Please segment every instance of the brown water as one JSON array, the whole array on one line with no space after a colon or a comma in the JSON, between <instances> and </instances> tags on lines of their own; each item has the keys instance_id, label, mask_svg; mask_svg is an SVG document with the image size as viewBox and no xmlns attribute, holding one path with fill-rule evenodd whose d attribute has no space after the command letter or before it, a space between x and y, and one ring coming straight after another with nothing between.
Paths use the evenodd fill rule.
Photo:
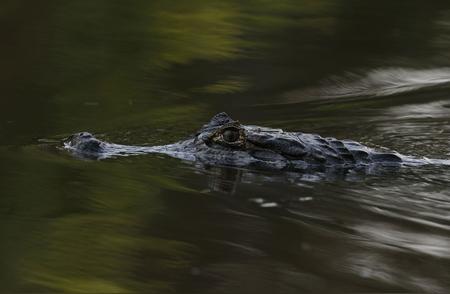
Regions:
<instances>
[{"instance_id":1,"label":"brown water","mask_svg":"<svg viewBox=\"0 0 450 294\"><path fill-rule=\"evenodd\" d=\"M217 112L225 111L242 122L356 140L372 146L384 146L406 154L436 158L450 158L450 4L446 1L288 1L132 1L9 1L0 3L0 91L0 286L3 293L272 293L401 292L448 293L450 286L450 171L448 166L434 165L404 168L371 175L349 174L345 176L256 171L218 167L207 168L163 156L153 155L94 161L79 160L55 148L55 142L73 132L90 131L117 143L154 145L174 142L191 134Z\"/></svg>"}]
</instances>

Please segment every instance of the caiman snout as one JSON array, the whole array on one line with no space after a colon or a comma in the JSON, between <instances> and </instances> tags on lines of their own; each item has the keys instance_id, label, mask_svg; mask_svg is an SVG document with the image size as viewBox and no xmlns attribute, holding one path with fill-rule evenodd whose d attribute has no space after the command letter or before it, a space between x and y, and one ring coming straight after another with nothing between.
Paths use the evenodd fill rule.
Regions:
<instances>
[{"instance_id":1,"label":"caiman snout","mask_svg":"<svg viewBox=\"0 0 450 294\"><path fill-rule=\"evenodd\" d=\"M77 150L77 152L90 153L98 153L102 151L102 145L105 144L101 141L95 138L91 133L85 132L80 132L82 133L77 133L70 136L65 140L64 145L70 148Z\"/></svg>"}]
</instances>

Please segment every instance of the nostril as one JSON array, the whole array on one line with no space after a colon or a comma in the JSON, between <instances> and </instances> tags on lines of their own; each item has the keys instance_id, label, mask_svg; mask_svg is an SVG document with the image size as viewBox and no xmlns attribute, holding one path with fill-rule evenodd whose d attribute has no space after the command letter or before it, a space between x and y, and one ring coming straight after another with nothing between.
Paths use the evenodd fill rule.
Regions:
<instances>
[{"instance_id":1,"label":"nostril","mask_svg":"<svg viewBox=\"0 0 450 294\"><path fill-rule=\"evenodd\" d=\"M92 136L90 133L86 132L82 132L80 135L81 138L91 138Z\"/></svg>"}]
</instances>

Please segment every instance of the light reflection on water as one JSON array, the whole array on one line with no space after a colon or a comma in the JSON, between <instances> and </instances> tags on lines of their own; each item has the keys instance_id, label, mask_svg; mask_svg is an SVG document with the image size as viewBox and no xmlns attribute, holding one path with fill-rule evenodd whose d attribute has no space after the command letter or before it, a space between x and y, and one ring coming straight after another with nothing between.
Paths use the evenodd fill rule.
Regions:
<instances>
[{"instance_id":1,"label":"light reflection on water","mask_svg":"<svg viewBox=\"0 0 450 294\"><path fill-rule=\"evenodd\" d=\"M90 131L109 141L126 144L161 145L182 139L196 131L212 115L223 110L244 123L352 139L373 146L384 146L409 155L444 159L450 157L449 140L449 6L446 0L427 4L414 1L285 1L274 1L196 1L190 2L138 1L132 4L119 1L71 2L42 1L37 4L9 0L0 5L4 46L0 47L2 97L0 104L0 282L4 293L133 293L195 293L408 292L447 293L450 286L450 174L448 166L439 164L360 173L297 173L249 170L191 164L159 154L97 161L77 159L54 147L54 142L77 131Z\"/></svg>"},{"instance_id":2,"label":"light reflection on water","mask_svg":"<svg viewBox=\"0 0 450 294\"><path fill-rule=\"evenodd\" d=\"M349 72L342 76L336 76L326 79L320 87L299 91L294 91L285 95L287 99L286 103L291 103L299 101L325 99L333 99L359 97L384 97L409 92L429 89L438 87L443 88L448 87L450 83L450 68L417 69L395 68L380 68L366 71L362 74L354 73ZM428 113L424 108L421 112Z\"/></svg>"}]
</instances>

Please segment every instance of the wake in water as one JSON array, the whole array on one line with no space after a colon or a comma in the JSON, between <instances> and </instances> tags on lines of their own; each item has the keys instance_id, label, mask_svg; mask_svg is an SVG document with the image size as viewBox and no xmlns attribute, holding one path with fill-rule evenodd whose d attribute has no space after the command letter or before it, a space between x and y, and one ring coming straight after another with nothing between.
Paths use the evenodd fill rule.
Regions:
<instances>
[{"instance_id":1,"label":"wake in water","mask_svg":"<svg viewBox=\"0 0 450 294\"><path fill-rule=\"evenodd\" d=\"M342 76L334 76L328 79L324 82L322 87L310 89L303 91L288 94L288 101L304 100L304 96L308 99L321 98L340 98L363 97L370 97L387 96L424 89L438 87L450 86L450 68L446 68L427 69L419 70L415 69L395 68L383 68L371 70L365 74L351 73L347 73Z\"/></svg>"},{"instance_id":2,"label":"wake in water","mask_svg":"<svg viewBox=\"0 0 450 294\"><path fill-rule=\"evenodd\" d=\"M403 163L401 163L405 166L418 166L427 165L450 166L450 159L433 159L425 157L417 158L418 157L406 156L402 156Z\"/></svg>"}]
</instances>

